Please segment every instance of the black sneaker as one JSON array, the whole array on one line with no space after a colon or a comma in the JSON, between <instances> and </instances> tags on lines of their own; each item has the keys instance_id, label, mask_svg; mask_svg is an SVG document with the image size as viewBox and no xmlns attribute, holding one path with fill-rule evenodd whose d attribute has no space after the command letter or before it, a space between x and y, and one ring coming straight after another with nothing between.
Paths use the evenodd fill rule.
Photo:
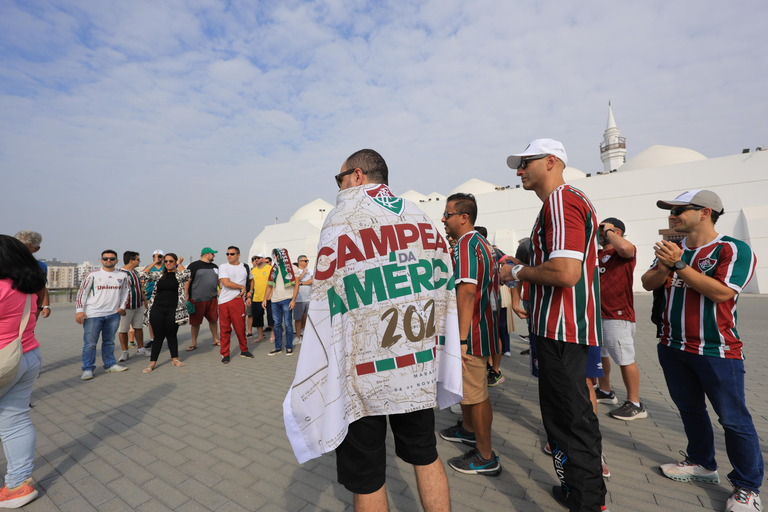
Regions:
<instances>
[{"instance_id":1,"label":"black sneaker","mask_svg":"<svg viewBox=\"0 0 768 512\"><path fill-rule=\"evenodd\" d=\"M223 356L222 359L222 363L224 364L228 364L230 361L230 356Z\"/></svg>"},{"instance_id":2,"label":"black sneaker","mask_svg":"<svg viewBox=\"0 0 768 512\"><path fill-rule=\"evenodd\" d=\"M254 358L254 356L251 352L247 351L242 351L244 352L241 352L240 356L246 358Z\"/></svg>"},{"instance_id":3,"label":"black sneaker","mask_svg":"<svg viewBox=\"0 0 768 512\"><path fill-rule=\"evenodd\" d=\"M502 468L498 457L493 451L490 459L484 459L480 454L476 447L463 455L449 459L448 464L456 471L466 474L481 474L493 476L500 475Z\"/></svg>"},{"instance_id":4,"label":"black sneaker","mask_svg":"<svg viewBox=\"0 0 768 512\"><path fill-rule=\"evenodd\" d=\"M522 351L519 353L522 355L530 355L530 349L526 349Z\"/></svg>"},{"instance_id":5,"label":"black sneaker","mask_svg":"<svg viewBox=\"0 0 768 512\"><path fill-rule=\"evenodd\" d=\"M293 349L287 348L286 349L286 356L292 356L293 354Z\"/></svg>"},{"instance_id":6,"label":"black sneaker","mask_svg":"<svg viewBox=\"0 0 768 512\"><path fill-rule=\"evenodd\" d=\"M473 446L476 444L476 437L474 433L464 430L462 424L461 418L456 425L443 430L439 433L442 438L450 442L463 443Z\"/></svg>"},{"instance_id":7,"label":"black sneaker","mask_svg":"<svg viewBox=\"0 0 768 512\"><path fill-rule=\"evenodd\" d=\"M640 401L640 407L635 406L630 400L626 400L623 405L609 413L611 417L621 420L631 421L635 419L645 418L648 416L646 408L644 404Z\"/></svg>"},{"instance_id":8,"label":"black sneaker","mask_svg":"<svg viewBox=\"0 0 768 512\"><path fill-rule=\"evenodd\" d=\"M569 510L571 509L568 503L569 492L565 490L559 485L554 485L552 489L553 496L558 503L559 504Z\"/></svg>"},{"instance_id":9,"label":"black sneaker","mask_svg":"<svg viewBox=\"0 0 768 512\"><path fill-rule=\"evenodd\" d=\"M505 378L500 371L496 372L490 369L487 376L487 380L488 386L493 387L497 386L505 382Z\"/></svg>"},{"instance_id":10,"label":"black sneaker","mask_svg":"<svg viewBox=\"0 0 768 512\"><path fill-rule=\"evenodd\" d=\"M268 353L268 356L273 356L281 353L283 351L280 349L274 349Z\"/></svg>"},{"instance_id":11,"label":"black sneaker","mask_svg":"<svg viewBox=\"0 0 768 512\"><path fill-rule=\"evenodd\" d=\"M617 404L618 400L616 396L614 391L612 390L608 393L603 392L599 387L595 387L596 400L598 403L611 404Z\"/></svg>"}]
</instances>

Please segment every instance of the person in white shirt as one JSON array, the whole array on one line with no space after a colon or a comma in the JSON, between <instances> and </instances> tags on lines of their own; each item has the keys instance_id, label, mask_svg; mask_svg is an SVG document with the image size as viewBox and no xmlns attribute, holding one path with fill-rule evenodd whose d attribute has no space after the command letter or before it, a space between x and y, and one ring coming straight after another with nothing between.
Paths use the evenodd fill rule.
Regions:
<instances>
[{"instance_id":1,"label":"person in white shirt","mask_svg":"<svg viewBox=\"0 0 768 512\"><path fill-rule=\"evenodd\" d=\"M84 327L84 345L82 355L82 380L92 380L95 367L96 348L100 335L102 340L102 359L105 372L121 372L128 369L117 364L114 353L114 339L120 323L120 317L125 315L129 294L129 277L123 272L116 272L117 253L112 250L104 250L101 256L102 269L88 273L82 281L76 300L76 322Z\"/></svg>"},{"instance_id":2,"label":"person in white shirt","mask_svg":"<svg viewBox=\"0 0 768 512\"><path fill-rule=\"evenodd\" d=\"M239 342L241 357L250 358L254 357L248 350L245 328L246 322L246 303L250 305L252 293L250 283L252 277L248 268L239 261L240 249L231 245L227 250L226 254L228 262L219 266L219 278L221 285L221 291L218 299L220 334L220 353L222 357L222 363L226 364L230 362L230 339L233 327Z\"/></svg>"},{"instance_id":3,"label":"person in white shirt","mask_svg":"<svg viewBox=\"0 0 768 512\"><path fill-rule=\"evenodd\" d=\"M295 307L299 288L299 269L291 263L286 249L273 249L274 264L268 280L267 288L263 304L264 308L268 302L272 301L272 311L274 322L275 348L267 354L271 357L282 352L282 339L283 329L285 329L286 356L293 356L293 342L294 334L293 330L292 311Z\"/></svg>"},{"instance_id":4,"label":"person in white shirt","mask_svg":"<svg viewBox=\"0 0 768 512\"><path fill-rule=\"evenodd\" d=\"M295 344L301 343L301 337L304 327L306 321L313 279L313 274L312 270L308 268L309 261L306 255L300 255L297 261L297 266L299 270L300 274L299 278L300 284L293 315L295 326Z\"/></svg>"}]
</instances>

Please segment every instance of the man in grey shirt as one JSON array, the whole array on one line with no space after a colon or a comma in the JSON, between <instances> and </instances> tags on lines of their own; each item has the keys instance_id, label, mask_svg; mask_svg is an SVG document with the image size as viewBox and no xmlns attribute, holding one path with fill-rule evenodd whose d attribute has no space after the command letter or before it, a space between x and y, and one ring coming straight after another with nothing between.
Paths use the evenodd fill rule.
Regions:
<instances>
[{"instance_id":1,"label":"man in grey shirt","mask_svg":"<svg viewBox=\"0 0 768 512\"><path fill-rule=\"evenodd\" d=\"M212 262L217 252L206 246L201 252L200 260L191 263L188 267L191 273L190 280L185 283L185 290L188 300L194 305L195 311L190 314L191 338L191 344L186 351L194 351L197 347L197 339L203 318L207 318L212 335L214 347L220 345L218 337L218 285L219 281L218 266Z\"/></svg>"}]
</instances>

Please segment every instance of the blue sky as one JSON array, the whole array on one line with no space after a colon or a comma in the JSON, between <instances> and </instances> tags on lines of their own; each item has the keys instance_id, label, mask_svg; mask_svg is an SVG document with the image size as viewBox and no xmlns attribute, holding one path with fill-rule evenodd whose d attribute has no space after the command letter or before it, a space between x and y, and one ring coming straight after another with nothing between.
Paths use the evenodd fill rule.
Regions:
<instances>
[{"instance_id":1,"label":"blue sky","mask_svg":"<svg viewBox=\"0 0 768 512\"><path fill-rule=\"evenodd\" d=\"M333 179L347 155L365 146L378 150L389 163L393 191L448 192L472 176L504 186L516 181L505 163L507 154L523 149L533 138L552 137L564 142L572 166L589 173L603 169L598 155L610 99L630 157L654 144L689 147L713 158L768 144L764 21L768 10L766 2L663 1L631 2L358 1L268 2L199 0L179 1L3 1L0 6L0 233L34 228L45 236L39 256L70 261L95 260L103 248L139 250L146 258L156 247L188 256L209 245L220 250L233 243L246 252L264 225L286 220L301 206L319 197L333 203L337 189Z\"/></svg>"}]
</instances>

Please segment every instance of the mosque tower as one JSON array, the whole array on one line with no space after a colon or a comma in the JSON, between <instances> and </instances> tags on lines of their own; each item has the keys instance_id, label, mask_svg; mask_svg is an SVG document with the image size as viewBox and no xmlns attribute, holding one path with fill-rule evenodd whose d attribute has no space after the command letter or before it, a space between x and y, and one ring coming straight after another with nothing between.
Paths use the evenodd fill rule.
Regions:
<instances>
[{"instance_id":1,"label":"mosque tower","mask_svg":"<svg viewBox=\"0 0 768 512\"><path fill-rule=\"evenodd\" d=\"M617 170L621 167L626 160L626 145L625 138L620 136L620 131L616 125L609 100L609 110L607 126L604 132L604 139L600 146L601 159L604 164L604 172L606 173Z\"/></svg>"}]
</instances>

